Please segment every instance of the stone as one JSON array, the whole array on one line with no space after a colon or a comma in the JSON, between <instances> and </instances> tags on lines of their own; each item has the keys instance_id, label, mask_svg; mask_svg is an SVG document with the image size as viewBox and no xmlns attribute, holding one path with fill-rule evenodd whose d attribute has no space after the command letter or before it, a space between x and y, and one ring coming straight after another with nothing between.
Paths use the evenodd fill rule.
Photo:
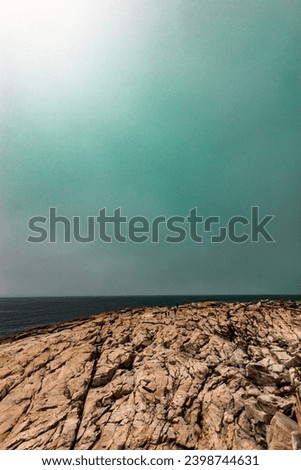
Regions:
<instances>
[{"instance_id":1,"label":"stone","mask_svg":"<svg viewBox=\"0 0 301 470\"><path fill-rule=\"evenodd\" d=\"M297 431L293 431L291 434L292 442L292 446L293 450L301 450L301 432Z\"/></svg>"},{"instance_id":2,"label":"stone","mask_svg":"<svg viewBox=\"0 0 301 470\"><path fill-rule=\"evenodd\" d=\"M178 309L165 307L126 309L122 311L102 313L88 318L23 332L13 337L0 338L0 449L98 449L102 450L111 449L242 449L300 449L301 421L301 375L300 352L301 324L301 302L294 303L263 300L256 303L236 303L206 302L181 305Z\"/></svg>"},{"instance_id":3,"label":"stone","mask_svg":"<svg viewBox=\"0 0 301 470\"><path fill-rule=\"evenodd\" d=\"M268 428L267 433L267 441L269 450L288 450L292 449L292 433L294 433L294 437L300 433L300 429L295 421L294 421L280 412L277 412L274 416ZM293 439L297 442L296 438Z\"/></svg>"}]
</instances>

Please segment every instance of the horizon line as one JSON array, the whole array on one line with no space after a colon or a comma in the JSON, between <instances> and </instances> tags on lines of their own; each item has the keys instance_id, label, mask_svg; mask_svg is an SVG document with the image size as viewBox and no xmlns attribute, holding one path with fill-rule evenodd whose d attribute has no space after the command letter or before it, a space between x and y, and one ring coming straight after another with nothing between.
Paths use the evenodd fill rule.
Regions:
<instances>
[{"instance_id":1,"label":"horizon line","mask_svg":"<svg viewBox=\"0 0 301 470\"><path fill-rule=\"evenodd\" d=\"M266 294L258 293L244 293L242 294L235 293L231 294L111 294L99 295L95 294L91 295L87 294L77 295L21 295L13 296L9 295L5 296L0 296L0 299L21 298L82 298L93 297L97 298L112 297L208 297L212 298L217 297L260 297L264 298L275 297L300 297L301 300L301 294L295 293L297 294L290 293L272 294L264 293Z\"/></svg>"}]
</instances>

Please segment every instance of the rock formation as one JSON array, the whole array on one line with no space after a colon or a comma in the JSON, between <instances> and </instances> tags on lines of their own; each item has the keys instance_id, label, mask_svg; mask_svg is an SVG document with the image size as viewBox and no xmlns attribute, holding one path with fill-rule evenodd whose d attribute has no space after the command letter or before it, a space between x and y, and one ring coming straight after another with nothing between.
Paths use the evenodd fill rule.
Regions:
<instances>
[{"instance_id":1,"label":"rock formation","mask_svg":"<svg viewBox=\"0 0 301 470\"><path fill-rule=\"evenodd\" d=\"M0 343L0 449L246 449L300 449L301 433L301 302L263 301L256 303L230 303L208 302L183 305L178 308L145 308L106 313L80 320L28 331L11 338L3 338Z\"/></svg>"}]
</instances>

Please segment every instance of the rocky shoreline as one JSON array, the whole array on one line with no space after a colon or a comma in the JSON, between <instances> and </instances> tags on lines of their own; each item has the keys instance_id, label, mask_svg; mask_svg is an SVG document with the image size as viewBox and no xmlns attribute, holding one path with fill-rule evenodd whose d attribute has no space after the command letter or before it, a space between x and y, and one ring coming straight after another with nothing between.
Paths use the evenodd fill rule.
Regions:
<instances>
[{"instance_id":1,"label":"rocky shoreline","mask_svg":"<svg viewBox=\"0 0 301 470\"><path fill-rule=\"evenodd\" d=\"M129 309L117 312L103 313L89 318L33 330L0 340L0 449L260 449L301 449L301 302L267 300L256 303L235 303L207 302L171 307Z\"/></svg>"}]
</instances>

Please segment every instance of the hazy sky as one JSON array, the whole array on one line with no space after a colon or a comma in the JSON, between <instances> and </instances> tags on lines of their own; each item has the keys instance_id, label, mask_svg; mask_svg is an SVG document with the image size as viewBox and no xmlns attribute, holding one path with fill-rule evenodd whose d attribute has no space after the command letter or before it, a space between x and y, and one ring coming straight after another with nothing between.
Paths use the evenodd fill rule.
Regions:
<instances>
[{"instance_id":1,"label":"hazy sky","mask_svg":"<svg viewBox=\"0 0 301 470\"><path fill-rule=\"evenodd\" d=\"M300 53L301 1L271 0L28 0L1 0L0 39L1 156L0 165L0 295L96 295L157 294L300 293L301 217L300 191L301 181L301 76ZM276 215L268 227L276 242L203 244L187 240L181 244L117 243L64 244L61 238L56 244L27 242L29 218L36 215L47 216L49 207L56 207L61 215L95 216L100 208L107 207L109 212L118 207L128 216L188 215L189 208L197 207L202 216L219 215L224 221L236 214L249 217L251 206L259 206L261 213Z\"/></svg>"}]
</instances>

